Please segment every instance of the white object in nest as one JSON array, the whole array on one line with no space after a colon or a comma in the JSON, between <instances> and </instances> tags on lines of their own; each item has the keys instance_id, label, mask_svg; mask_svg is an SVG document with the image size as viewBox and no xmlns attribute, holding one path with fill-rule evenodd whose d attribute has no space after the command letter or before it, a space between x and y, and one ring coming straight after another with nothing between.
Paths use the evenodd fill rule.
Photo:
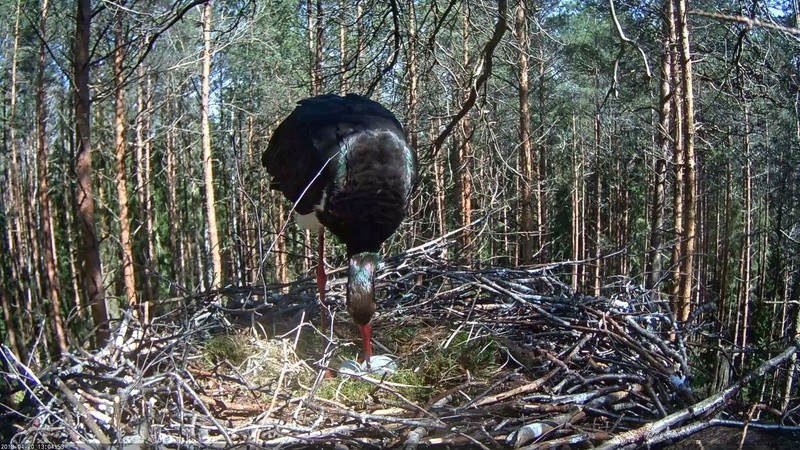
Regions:
<instances>
[{"instance_id":1,"label":"white object in nest","mask_svg":"<svg viewBox=\"0 0 800 450\"><path fill-rule=\"evenodd\" d=\"M370 367L368 370L366 362L360 363L354 360L347 360L343 361L338 373L345 375L358 376L373 375L382 376L385 374L390 374L396 372L397 368L397 364L389 357L384 355L376 355L371 358L370 363Z\"/></svg>"}]
</instances>

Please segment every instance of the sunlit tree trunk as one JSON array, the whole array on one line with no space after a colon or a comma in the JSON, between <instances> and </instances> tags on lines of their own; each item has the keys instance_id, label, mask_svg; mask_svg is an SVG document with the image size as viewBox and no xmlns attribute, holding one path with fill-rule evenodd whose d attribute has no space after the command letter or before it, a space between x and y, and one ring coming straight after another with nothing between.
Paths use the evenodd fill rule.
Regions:
<instances>
[{"instance_id":1,"label":"sunlit tree trunk","mask_svg":"<svg viewBox=\"0 0 800 450\"><path fill-rule=\"evenodd\" d=\"M473 250L473 234L470 226L472 215L472 166L473 150L471 140L473 129L472 121L469 115L465 115L459 125L456 137L453 141L454 168L456 181L457 211L457 220L458 226L463 228L460 234L461 260L469 265L472 260ZM469 13L466 7L462 17L463 61L464 67L469 67L469 40L471 28ZM468 78L470 74L466 74Z\"/></svg>"},{"instance_id":2,"label":"sunlit tree trunk","mask_svg":"<svg viewBox=\"0 0 800 450\"><path fill-rule=\"evenodd\" d=\"M15 122L17 106L17 63L19 56L20 22L21 5L19 0L16 6L13 45L11 59L11 72L8 120L10 145L9 184L10 189L8 202L6 206L8 221L7 232L11 262L11 272L12 278L20 281L12 285L10 294L13 299L15 308L19 313L14 315L18 328L19 336L23 342L25 337L33 328L32 291L34 286L29 275L25 276L32 259L33 243L26 237L30 226L27 213L29 209L22 206L28 204L23 197L25 182L25 171L21 171L21 162L18 147ZM27 352L16 354L27 356Z\"/></svg>"},{"instance_id":3,"label":"sunlit tree trunk","mask_svg":"<svg viewBox=\"0 0 800 450\"><path fill-rule=\"evenodd\" d=\"M685 197L684 231L684 235L681 244L680 288L678 294L678 300L677 319L682 322L688 320L691 309L694 284L694 269L695 251L697 238L696 234L697 222L696 218L697 206L697 175L695 147L694 100L692 66L687 17L687 0L677 0L678 45L680 56L681 78L683 98L682 104L683 110L683 131L682 150L684 154L685 174L684 180L685 185L683 193Z\"/></svg>"},{"instance_id":4,"label":"sunlit tree trunk","mask_svg":"<svg viewBox=\"0 0 800 450\"><path fill-rule=\"evenodd\" d=\"M355 75L354 82L355 86L351 85L351 89L357 90L362 87L360 74L362 70L362 63L361 59L363 56L365 45L365 41L363 29L364 14L363 7L364 0L355 0L356 6L356 52L353 58L353 67Z\"/></svg>"},{"instance_id":5,"label":"sunlit tree trunk","mask_svg":"<svg viewBox=\"0 0 800 450\"><path fill-rule=\"evenodd\" d=\"M166 195L166 209L168 221L167 226L168 235L173 238L167 240L172 258L171 257L173 278L179 281L184 273L182 242L182 238L183 234L179 231L178 222L177 188L175 152L176 144L176 131L172 128L167 128L164 143L164 155ZM177 113L172 107L175 100L169 100L166 104L165 114L168 118Z\"/></svg>"},{"instance_id":6,"label":"sunlit tree trunk","mask_svg":"<svg viewBox=\"0 0 800 450\"><path fill-rule=\"evenodd\" d=\"M315 43L315 66L314 75L315 79L314 83L317 88L317 94L323 93L323 73L322 68L323 54L324 34L323 5L322 0L317 0L316 5L315 32L316 36Z\"/></svg>"},{"instance_id":7,"label":"sunlit tree trunk","mask_svg":"<svg viewBox=\"0 0 800 450\"><path fill-rule=\"evenodd\" d=\"M435 218L437 233L440 236L446 233L445 212L445 188L444 163L444 158L437 153L433 157L432 165L433 165L434 190ZM429 140L433 142L438 130L442 127L441 119L430 122Z\"/></svg>"},{"instance_id":8,"label":"sunlit tree trunk","mask_svg":"<svg viewBox=\"0 0 800 450\"><path fill-rule=\"evenodd\" d=\"M210 289L218 289L222 287L223 271L215 205L215 199L213 165L213 161L211 145L211 134L209 118L210 94L211 42L211 24L212 2L206 2L203 9L203 46L201 72L201 126L203 161L203 176L205 192L205 207L207 232L212 274Z\"/></svg>"},{"instance_id":9,"label":"sunlit tree trunk","mask_svg":"<svg viewBox=\"0 0 800 450\"><path fill-rule=\"evenodd\" d=\"M38 197L40 211L39 218L40 235L42 240L41 244L45 278L43 284L50 303L49 312L55 341L61 353L67 352L67 341L61 315L61 305L59 281L57 275L57 268L48 183L49 161L49 152L47 134L47 120L45 72L47 54L44 38L46 34L46 24L48 13L48 0L41 0L40 5L39 31L41 36L39 48L36 84L37 159Z\"/></svg>"},{"instance_id":10,"label":"sunlit tree trunk","mask_svg":"<svg viewBox=\"0 0 800 450\"><path fill-rule=\"evenodd\" d=\"M90 65L89 52L92 8L90 0L78 0L77 5L75 42L73 63L74 69L76 138L75 171L77 178L75 197L76 213L81 239L78 253L80 258L82 284L95 323L97 345L102 345L108 340L109 327L98 242L95 230L94 204L92 182L92 169L89 77Z\"/></svg>"},{"instance_id":11,"label":"sunlit tree trunk","mask_svg":"<svg viewBox=\"0 0 800 450\"><path fill-rule=\"evenodd\" d=\"M533 261L534 249L533 199L532 192L532 185L535 181L533 177L533 160L531 136L531 118L529 102L529 76L528 72L529 46L526 18L526 0L521 0L516 7L515 24L516 37L518 48L517 63L519 118L519 141L518 170L521 176L519 181L520 227L518 236L519 258L518 264L529 264Z\"/></svg>"},{"instance_id":12,"label":"sunlit tree trunk","mask_svg":"<svg viewBox=\"0 0 800 450\"><path fill-rule=\"evenodd\" d=\"M737 295L737 307L739 316L735 336L735 342L739 348L744 349L748 346L751 307L753 243L752 239L753 231L752 224L753 220L752 211L752 169L750 141L749 137L750 129L750 117L748 107L745 103L743 107L744 136L743 140L744 166L742 185L742 242L738 277L739 283ZM738 363L737 367L740 372L745 369L747 352L741 351L737 356Z\"/></svg>"},{"instance_id":13,"label":"sunlit tree trunk","mask_svg":"<svg viewBox=\"0 0 800 450\"><path fill-rule=\"evenodd\" d=\"M22 298L30 294L30 289L24 289L28 282L22 278L21 274L25 266L29 249L25 243L28 239L23 239L23 230L27 230L27 221L25 213L21 211L22 200L20 185L21 176L15 123L17 104L17 66L19 49L20 29L21 0L17 0L16 5L11 59L10 78L9 110L8 115L10 148L9 165L9 186L8 201L6 205L8 221L7 230L8 248L11 259L11 278L20 281L12 287L10 294L14 301L15 308L18 313L14 315L14 320L5 322L9 324L15 323L17 327L9 326L10 337L18 331L21 333L20 337L24 337L26 330L31 330L33 326L32 319L32 314L29 301L19 302ZM16 353L18 355L25 356L24 354Z\"/></svg>"},{"instance_id":14,"label":"sunlit tree trunk","mask_svg":"<svg viewBox=\"0 0 800 450\"><path fill-rule=\"evenodd\" d=\"M146 322L149 316L149 307L154 297L154 289L152 281L154 250L154 235L152 211L151 157L150 123L152 112L152 78L146 73L144 65L139 65L138 74L139 81L136 88L137 98L137 118L135 130L136 166L136 180L139 208L139 218L142 238L139 240L141 248L141 280L143 288L142 299L142 320Z\"/></svg>"},{"instance_id":15,"label":"sunlit tree trunk","mask_svg":"<svg viewBox=\"0 0 800 450\"><path fill-rule=\"evenodd\" d=\"M123 74L124 51L122 13L118 12L115 25L115 46L113 59L114 85L114 134L115 156L115 181L118 204L118 219L120 234L121 267L126 305L133 309L134 317L138 317L138 311L133 260L128 202L128 196L126 174L126 158L127 148L125 136L124 72Z\"/></svg>"},{"instance_id":16,"label":"sunlit tree trunk","mask_svg":"<svg viewBox=\"0 0 800 450\"><path fill-rule=\"evenodd\" d=\"M322 94L322 68L323 30L323 16L322 1L307 0L306 5L306 18L307 22L308 36L310 79L310 90L312 96Z\"/></svg>"},{"instance_id":17,"label":"sunlit tree trunk","mask_svg":"<svg viewBox=\"0 0 800 450\"><path fill-rule=\"evenodd\" d=\"M584 237L585 233L584 224L584 204L583 195L584 190L583 171L584 162L581 147L578 141L577 126L577 118L574 113L572 116L572 158L571 221L571 237L572 259L574 263L572 266L571 288L576 291L583 285L582 281L583 265L576 263L584 258Z\"/></svg>"},{"instance_id":18,"label":"sunlit tree trunk","mask_svg":"<svg viewBox=\"0 0 800 450\"><path fill-rule=\"evenodd\" d=\"M23 240L27 240L29 249L24 266L27 267L29 287L27 291L25 311L30 311L32 316L37 314L38 304L44 293L42 283L45 279L40 273L41 249L38 231L39 225L35 212L38 201L35 197L37 191L38 180L36 176L35 157L23 159L22 166L24 172L30 170L31 175L22 175L19 205L21 205L25 235ZM33 321L33 327L37 326Z\"/></svg>"},{"instance_id":19,"label":"sunlit tree trunk","mask_svg":"<svg viewBox=\"0 0 800 450\"><path fill-rule=\"evenodd\" d=\"M407 114L405 128L409 143L413 149L419 150L419 125L418 115L419 93L418 52L419 46L417 32L416 6L414 0L410 0L406 3L408 20L408 37L407 48L408 62L407 77L408 81ZM418 191L413 198L411 215L418 219L410 221L412 228L406 239L406 246L410 247L431 238L435 229L428 221L433 214L434 206L429 197L425 193ZM429 179L430 171L422 170L419 178Z\"/></svg>"},{"instance_id":20,"label":"sunlit tree trunk","mask_svg":"<svg viewBox=\"0 0 800 450\"><path fill-rule=\"evenodd\" d=\"M594 248L591 278L593 296L599 297L601 292L602 254L602 201L601 166L600 157L602 116L598 105L594 118L593 167L591 200L592 210L593 232Z\"/></svg>"},{"instance_id":21,"label":"sunlit tree trunk","mask_svg":"<svg viewBox=\"0 0 800 450\"><path fill-rule=\"evenodd\" d=\"M537 79L538 121L535 136L536 143L532 148L532 171L535 208L534 221L535 226L534 243L534 248L538 255L536 259L543 262L547 257L547 213L545 187L547 176L546 170L547 166L547 154L546 150L547 140L545 118L546 107L545 103L546 59L544 43L540 32L536 40L537 54Z\"/></svg>"},{"instance_id":22,"label":"sunlit tree trunk","mask_svg":"<svg viewBox=\"0 0 800 450\"><path fill-rule=\"evenodd\" d=\"M646 280L646 286L650 289L654 289L661 280L663 267L663 256L664 214L666 198L666 161L670 151L670 129L672 110L671 93L671 82L673 78L671 56L670 49L671 45L668 20L664 24L664 31L660 69L659 92L658 123L655 139L655 152L653 176L653 186L650 209L650 234L647 264L645 268Z\"/></svg>"},{"instance_id":23,"label":"sunlit tree trunk","mask_svg":"<svg viewBox=\"0 0 800 450\"><path fill-rule=\"evenodd\" d=\"M671 60L673 65L672 76L673 125L672 129L674 182L673 193L673 243L671 260L670 293L670 307L673 317L677 319L680 306L681 269L683 265L682 242L684 238L684 221L685 159L683 148L683 103L685 87L679 77L682 71L676 46L672 46ZM675 8L674 0L667 0L669 4L669 26L670 40L673 42L677 41L677 29L678 21Z\"/></svg>"},{"instance_id":24,"label":"sunlit tree trunk","mask_svg":"<svg viewBox=\"0 0 800 450\"><path fill-rule=\"evenodd\" d=\"M347 49L346 45L347 27L347 13L348 9L346 0L340 0L339 3L339 55L339 86L340 94L343 95L348 92L347 79Z\"/></svg>"}]
</instances>

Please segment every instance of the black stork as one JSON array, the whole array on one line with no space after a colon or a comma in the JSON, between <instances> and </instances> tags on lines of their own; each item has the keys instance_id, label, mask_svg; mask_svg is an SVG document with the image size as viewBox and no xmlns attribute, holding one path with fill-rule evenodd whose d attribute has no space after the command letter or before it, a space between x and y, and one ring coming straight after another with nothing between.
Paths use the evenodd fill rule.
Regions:
<instances>
[{"instance_id":1,"label":"black stork","mask_svg":"<svg viewBox=\"0 0 800 450\"><path fill-rule=\"evenodd\" d=\"M345 244L349 263L346 303L348 312L360 331L364 360L369 368L371 357L371 320L375 311L374 277L381 245L393 234L403 220L417 176L417 162L415 153L408 143L402 126L393 114L377 102L355 94L341 96L332 94L312 97L299 101L293 112L276 127L261 161L272 178L269 187L280 191L293 203L296 221L304 228L318 231L318 263L316 271L323 329L327 321L325 302L326 275L324 265L324 226Z\"/></svg>"}]
</instances>

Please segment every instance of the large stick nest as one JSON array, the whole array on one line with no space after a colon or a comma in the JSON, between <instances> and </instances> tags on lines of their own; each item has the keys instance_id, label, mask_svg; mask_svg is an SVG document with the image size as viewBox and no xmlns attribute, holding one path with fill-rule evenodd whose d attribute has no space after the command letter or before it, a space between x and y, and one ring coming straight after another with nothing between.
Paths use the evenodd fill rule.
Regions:
<instances>
[{"instance_id":1,"label":"large stick nest","mask_svg":"<svg viewBox=\"0 0 800 450\"><path fill-rule=\"evenodd\" d=\"M316 290L311 280L282 287L239 288L184 299L145 327L125 313L108 345L97 352L74 352L37 374L3 346L7 394L3 402L2 437L19 445L38 443L98 445L112 443L156 444L171 448L256 444L269 447L302 448L312 445L330 448L539 448L653 445L673 440L715 423L740 422L743 416L730 403L749 378L699 402L689 387L690 365L682 335L662 301L633 286L624 284L613 299L579 296L552 274L553 267L518 269L491 267L473 270L455 266L437 258L438 246L425 246L385 261L377 281L381 307L374 321L375 347L396 360L398 372L385 376L324 378L326 366L334 370L357 349L351 323L343 312L336 316L333 334L324 339L317 326ZM763 364L755 377L788 364L800 346L795 341L781 354ZM343 271L330 282L329 298L343 302ZM800 413L789 405L781 420L792 429L800 420Z\"/></svg>"}]
</instances>

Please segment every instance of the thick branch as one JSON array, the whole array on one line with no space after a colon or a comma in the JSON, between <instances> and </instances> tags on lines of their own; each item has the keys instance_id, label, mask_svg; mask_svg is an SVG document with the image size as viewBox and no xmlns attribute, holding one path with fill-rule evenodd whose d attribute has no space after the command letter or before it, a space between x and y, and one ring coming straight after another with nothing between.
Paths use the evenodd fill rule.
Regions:
<instances>
[{"instance_id":1,"label":"thick branch","mask_svg":"<svg viewBox=\"0 0 800 450\"><path fill-rule=\"evenodd\" d=\"M483 48L483 63L481 73L475 82L471 85L468 97L459 111L447 125L431 145L431 155L435 156L441 148L445 141L462 119L476 103L478 91L485 85L492 71L493 54L496 48L499 44L507 28L507 0L498 0L498 19L493 32L492 36Z\"/></svg>"}]
</instances>

